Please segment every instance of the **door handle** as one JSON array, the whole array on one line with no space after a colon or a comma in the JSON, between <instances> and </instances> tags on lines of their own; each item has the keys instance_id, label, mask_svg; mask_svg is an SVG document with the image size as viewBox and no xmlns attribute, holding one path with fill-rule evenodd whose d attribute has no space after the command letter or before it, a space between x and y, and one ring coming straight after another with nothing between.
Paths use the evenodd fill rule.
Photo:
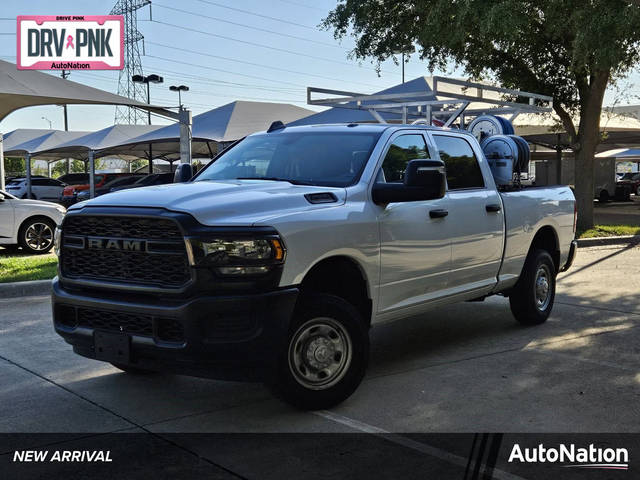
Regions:
<instances>
[{"instance_id":1,"label":"door handle","mask_svg":"<svg viewBox=\"0 0 640 480\"><path fill-rule=\"evenodd\" d=\"M447 216L448 215L448 211L444 209L436 209L434 210L430 210L429 213L430 218L443 218Z\"/></svg>"},{"instance_id":2,"label":"door handle","mask_svg":"<svg viewBox=\"0 0 640 480\"><path fill-rule=\"evenodd\" d=\"M501 206L498 204L487 204L486 207L485 206L487 212L500 212L501 210Z\"/></svg>"}]
</instances>

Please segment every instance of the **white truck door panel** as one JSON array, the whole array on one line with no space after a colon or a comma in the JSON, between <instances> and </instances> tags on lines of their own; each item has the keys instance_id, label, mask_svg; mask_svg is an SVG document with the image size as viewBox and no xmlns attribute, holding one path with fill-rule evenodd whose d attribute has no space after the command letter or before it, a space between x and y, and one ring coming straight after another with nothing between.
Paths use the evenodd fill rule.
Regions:
<instances>
[{"instance_id":1,"label":"white truck door panel","mask_svg":"<svg viewBox=\"0 0 640 480\"><path fill-rule=\"evenodd\" d=\"M503 250L503 211L487 211L487 206L500 205L500 199L495 191L481 189L466 191L450 191L450 220L453 225L452 242L452 261L450 282L453 288L460 287L465 290L477 288L495 283L501 262Z\"/></svg>"},{"instance_id":2,"label":"white truck door panel","mask_svg":"<svg viewBox=\"0 0 640 480\"><path fill-rule=\"evenodd\" d=\"M380 216L381 264L380 283L379 312L421 303L437 296L438 291L444 290L448 287L451 256L451 223L449 218L431 218L429 214L430 210L447 210L449 200L445 197L439 200L422 202L413 202L390 204Z\"/></svg>"},{"instance_id":3,"label":"white truck door panel","mask_svg":"<svg viewBox=\"0 0 640 480\"><path fill-rule=\"evenodd\" d=\"M436 210L447 211L449 201L446 196L441 199L424 201L393 203L381 208L379 219L381 249L380 260L380 279L378 312L383 313L419 304L439 295L436 293L447 288L451 257L451 223L448 217L431 218L430 212ZM417 158L432 158L423 136L420 132L402 131L397 135L392 137L376 180L380 182L402 182L407 162Z\"/></svg>"},{"instance_id":4,"label":"white truck door panel","mask_svg":"<svg viewBox=\"0 0 640 480\"><path fill-rule=\"evenodd\" d=\"M460 135L432 134L433 139L441 159L445 162L447 172L449 203L449 214L451 225L452 254L451 271L449 279L451 288L461 292L481 288L495 284L503 253L504 215L501 199L490 178L484 175L480 163L485 160L476 153L467 139Z\"/></svg>"}]
</instances>

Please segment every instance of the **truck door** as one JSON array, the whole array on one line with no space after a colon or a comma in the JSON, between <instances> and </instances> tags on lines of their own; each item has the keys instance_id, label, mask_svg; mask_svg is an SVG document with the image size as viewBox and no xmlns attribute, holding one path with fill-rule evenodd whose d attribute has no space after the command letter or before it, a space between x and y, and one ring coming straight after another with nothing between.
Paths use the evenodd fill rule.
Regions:
<instances>
[{"instance_id":1,"label":"truck door","mask_svg":"<svg viewBox=\"0 0 640 480\"><path fill-rule=\"evenodd\" d=\"M378 310L379 314L393 314L394 310L418 305L438 296L438 292L447 288L451 257L451 220L446 214L448 207L448 197L436 200L392 203L380 208L378 219L380 231L381 252L380 261L381 265ZM432 158L436 151L429 152L425 138L420 131L405 130L399 132L391 139L384 155L384 159L376 177L376 182L402 182L407 163L416 158Z\"/></svg>"},{"instance_id":2,"label":"truck door","mask_svg":"<svg viewBox=\"0 0 640 480\"><path fill-rule=\"evenodd\" d=\"M479 289L488 290L495 283L502 259L504 235L504 214L500 197L491 178L485 178L479 162L485 160L474 152L470 142L464 135L432 133L432 138L441 159L445 162L447 174L449 205L449 218L451 226L452 252L451 274L449 280L451 289L456 289L455 293ZM488 175L489 168L484 168Z\"/></svg>"}]
</instances>

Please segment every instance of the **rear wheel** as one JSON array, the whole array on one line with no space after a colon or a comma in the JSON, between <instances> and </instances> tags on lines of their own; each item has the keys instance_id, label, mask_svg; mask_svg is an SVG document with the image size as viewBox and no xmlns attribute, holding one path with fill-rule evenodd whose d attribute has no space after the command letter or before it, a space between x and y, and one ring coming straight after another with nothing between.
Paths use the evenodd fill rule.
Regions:
<instances>
[{"instance_id":1,"label":"rear wheel","mask_svg":"<svg viewBox=\"0 0 640 480\"><path fill-rule=\"evenodd\" d=\"M555 296L556 280L556 269L552 257L546 250L537 249L529 253L520 278L509 296L511 310L517 321L524 325L537 325L546 321L552 310Z\"/></svg>"},{"instance_id":2,"label":"rear wheel","mask_svg":"<svg viewBox=\"0 0 640 480\"><path fill-rule=\"evenodd\" d=\"M369 341L367 329L357 309L341 298L326 294L313 294L301 299L296 309L284 351L280 355L275 379L270 386L276 395L296 407L307 410L324 409L332 407L348 398L356 389L364 376L368 362L369 348Z\"/></svg>"},{"instance_id":3,"label":"rear wheel","mask_svg":"<svg viewBox=\"0 0 640 480\"><path fill-rule=\"evenodd\" d=\"M44 217L33 217L25 221L21 226L19 230L18 237L19 244L26 252L34 254L44 254L50 251L53 246L54 240L55 223L51 219Z\"/></svg>"},{"instance_id":4,"label":"rear wheel","mask_svg":"<svg viewBox=\"0 0 640 480\"><path fill-rule=\"evenodd\" d=\"M599 195L599 202L604 203L608 202L610 198L608 191L604 190L602 190Z\"/></svg>"}]
</instances>

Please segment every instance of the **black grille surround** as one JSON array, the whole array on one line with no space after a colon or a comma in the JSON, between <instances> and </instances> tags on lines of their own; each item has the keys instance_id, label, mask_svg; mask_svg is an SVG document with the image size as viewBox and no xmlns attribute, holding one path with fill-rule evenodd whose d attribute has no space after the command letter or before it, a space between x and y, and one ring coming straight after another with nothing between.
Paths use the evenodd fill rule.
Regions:
<instances>
[{"instance_id":1,"label":"black grille surround","mask_svg":"<svg viewBox=\"0 0 640 480\"><path fill-rule=\"evenodd\" d=\"M183 233L175 220L158 216L95 215L90 212L68 215L63 224L62 243L60 262L61 278L74 281L105 282L161 289L178 289L186 286L192 279ZM88 238L112 239L117 241L124 240L141 241L143 246L138 250L133 250L102 248L89 248Z\"/></svg>"},{"instance_id":2,"label":"black grille surround","mask_svg":"<svg viewBox=\"0 0 640 480\"><path fill-rule=\"evenodd\" d=\"M108 332L116 332L152 338L159 341L173 343L183 343L185 339L183 324L177 319L160 317L144 314L108 310L92 309L61 304L56 306L58 321L63 325L70 328L85 327Z\"/></svg>"}]
</instances>

